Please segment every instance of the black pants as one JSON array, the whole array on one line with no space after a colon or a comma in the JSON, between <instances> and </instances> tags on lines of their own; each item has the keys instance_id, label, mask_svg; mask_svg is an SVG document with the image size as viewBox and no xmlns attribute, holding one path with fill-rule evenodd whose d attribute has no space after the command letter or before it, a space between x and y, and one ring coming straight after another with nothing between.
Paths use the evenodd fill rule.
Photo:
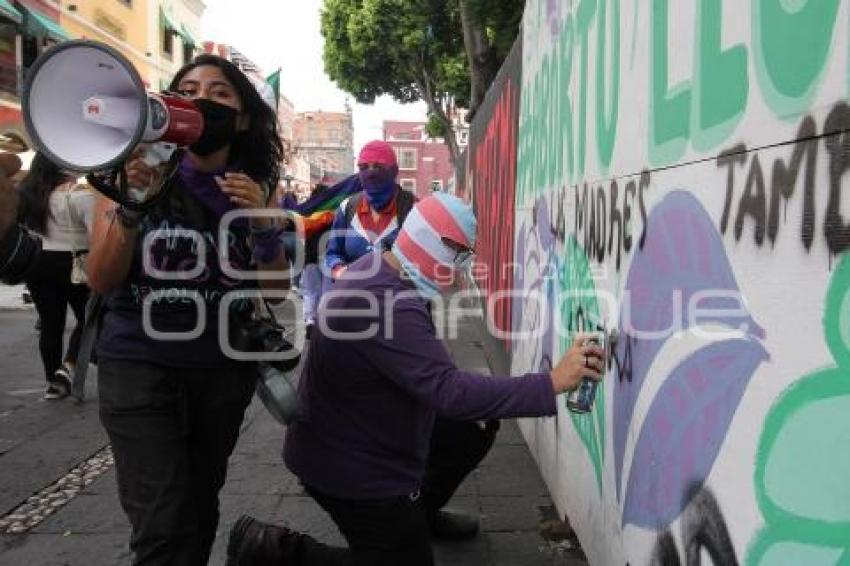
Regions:
<instances>
[{"instance_id":1,"label":"black pants","mask_svg":"<svg viewBox=\"0 0 850 566\"><path fill-rule=\"evenodd\" d=\"M76 320L76 324L70 338L64 362L75 363L84 321L85 307L90 292L86 285L72 285L70 281L72 262L72 252L50 251L43 251L26 282L41 321L39 347L46 378L50 380L63 363L63 348L67 309L70 304Z\"/></svg>"},{"instance_id":2,"label":"black pants","mask_svg":"<svg viewBox=\"0 0 850 566\"><path fill-rule=\"evenodd\" d=\"M421 494L380 500L355 500L333 498L307 486L307 491L331 517L347 541L350 550L327 546L305 535L299 536L290 556L285 557L284 564L333 566L342 565L373 566L431 566L433 562L429 523L434 514L447 503L464 479L480 462L491 448L498 430L498 421L489 422L485 427L473 422L462 422L438 419L433 431L427 469Z\"/></svg>"},{"instance_id":3,"label":"black pants","mask_svg":"<svg viewBox=\"0 0 850 566\"><path fill-rule=\"evenodd\" d=\"M132 525L130 546L135 555L135 565L202 565L207 563L219 520L218 493L225 482L228 459L235 445L244 413L254 391L256 375L251 365L243 365L220 369L193 370L168 368L137 362L102 361L98 372L101 420L109 436L115 458L120 502Z\"/></svg>"},{"instance_id":4,"label":"black pants","mask_svg":"<svg viewBox=\"0 0 850 566\"><path fill-rule=\"evenodd\" d=\"M463 422L438 418L435 423L431 439L428 460L422 490L424 505L430 521L436 512L446 505L464 480L480 463L492 447L499 428L499 421L489 421L484 425L474 422Z\"/></svg>"}]
</instances>

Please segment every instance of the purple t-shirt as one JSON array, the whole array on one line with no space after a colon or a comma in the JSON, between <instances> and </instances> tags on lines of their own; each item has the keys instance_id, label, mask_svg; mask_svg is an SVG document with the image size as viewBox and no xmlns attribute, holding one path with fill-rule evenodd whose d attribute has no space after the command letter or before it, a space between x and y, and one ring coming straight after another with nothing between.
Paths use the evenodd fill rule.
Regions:
<instances>
[{"instance_id":1,"label":"purple t-shirt","mask_svg":"<svg viewBox=\"0 0 850 566\"><path fill-rule=\"evenodd\" d=\"M221 216L226 210L216 201L218 189L211 189L198 182L189 187L183 177L187 173L183 170L174 191L186 191L203 215L192 220L185 214L171 213L165 216L156 211L146 216L140 226L130 271L124 284L107 295L106 309L97 346L98 358L103 360L140 361L160 364L168 367L211 368L236 363L221 350L219 336L219 312L223 302L231 309L243 310L251 308L250 302L243 297L243 292L258 288L254 279L236 277L224 272L222 243L227 246L226 255L231 268L244 272L253 272L256 268L249 243L249 231L246 222L233 222L226 233L226 243L219 233ZM187 341L149 334L143 322L144 305L147 301L150 307L148 320L151 328L160 333L187 334L200 327L199 335ZM193 271L200 271L187 278L176 277L173 273ZM196 269L201 261L202 269Z\"/></svg>"},{"instance_id":2,"label":"purple t-shirt","mask_svg":"<svg viewBox=\"0 0 850 566\"><path fill-rule=\"evenodd\" d=\"M554 415L557 407L549 374L530 374L520 377L494 377L458 370L438 337L426 303L392 266L372 253L353 263L333 291L355 291L347 296L329 296L320 309L327 321L327 330L316 326L298 390L305 417L288 427L284 451L285 463L305 484L328 495L346 499L376 499L410 494L420 488L435 416L466 420ZM330 334L349 334L368 331L369 337L352 340ZM376 260L381 263L375 274L361 277ZM374 297L375 310L368 314L368 296Z\"/></svg>"}]
</instances>

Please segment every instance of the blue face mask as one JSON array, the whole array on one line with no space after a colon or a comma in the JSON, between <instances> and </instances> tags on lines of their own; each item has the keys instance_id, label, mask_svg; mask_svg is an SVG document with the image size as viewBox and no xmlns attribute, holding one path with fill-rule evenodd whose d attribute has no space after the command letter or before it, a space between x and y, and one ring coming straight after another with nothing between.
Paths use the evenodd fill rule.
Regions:
<instances>
[{"instance_id":1,"label":"blue face mask","mask_svg":"<svg viewBox=\"0 0 850 566\"><path fill-rule=\"evenodd\" d=\"M371 208L379 211L384 209L391 203L396 191L396 173L394 168L388 169L383 169L374 168L361 170L359 174L360 180L363 186L367 200Z\"/></svg>"}]
</instances>

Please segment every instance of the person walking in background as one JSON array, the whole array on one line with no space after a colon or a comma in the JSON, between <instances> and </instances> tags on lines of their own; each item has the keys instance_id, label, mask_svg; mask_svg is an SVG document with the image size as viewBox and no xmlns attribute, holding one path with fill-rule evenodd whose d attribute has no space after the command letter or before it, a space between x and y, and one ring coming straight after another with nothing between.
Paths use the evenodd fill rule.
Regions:
<instances>
[{"instance_id":1,"label":"person walking in background","mask_svg":"<svg viewBox=\"0 0 850 566\"><path fill-rule=\"evenodd\" d=\"M358 195L363 191L359 175L352 175L330 187L321 183L316 185L309 198L303 203L291 203L281 207L292 214L292 222L287 222L287 229L280 236L290 262L295 264L303 259L303 269L297 274L300 293L303 299L303 318L306 325L306 334L309 339L317 306L327 279L320 264L324 260L325 254L321 246L327 244L325 237L334 222L341 205L354 195ZM303 257L298 258L299 252Z\"/></svg>"},{"instance_id":2,"label":"person walking in background","mask_svg":"<svg viewBox=\"0 0 850 566\"><path fill-rule=\"evenodd\" d=\"M243 516L233 526L228 546L228 566L287 564L292 565L429 566L433 563L426 484L427 460L436 414L463 421L496 418L550 416L556 414L556 395L576 388L584 378L601 379L605 351L581 336L550 372L513 377L490 377L457 369L437 335L427 304L472 260L476 226L471 208L455 197L439 194L422 200L407 217L391 251L373 252L352 263L325 300L298 387L304 416L287 429L284 451L285 465L299 477L308 493L326 510L348 542L349 549L329 547L301 533Z\"/></svg>"},{"instance_id":3,"label":"person walking in background","mask_svg":"<svg viewBox=\"0 0 850 566\"><path fill-rule=\"evenodd\" d=\"M77 175L63 171L39 152L34 158L29 172L20 183L19 189L21 196L20 220L25 226L42 236L42 254L25 281L37 310L40 323L39 348L47 383L44 399L53 400L62 398L70 394L71 382L84 322L85 308L89 292L83 267L85 255L89 248L88 235L91 229L95 194L87 185L78 183ZM67 311L69 304L77 320L63 358L63 348Z\"/></svg>"},{"instance_id":4,"label":"person walking in background","mask_svg":"<svg viewBox=\"0 0 850 566\"><path fill-rule=\"evenodd\" d=\"M286 189L279 196L278 203L279 207L285 210L289 210L298 205L298 199L297 195L295 191L290 189Z\"/></svg>"},{"instance_id":5,"label":"person walking in background","mask_svg":"<svg viewBox=\"0 0 850 566\"><path fill-rule=\"evenodd\" d=\"M304 320L306 327L306 334L307 340L311 338L318 306L321 298L324 284L324 276L319 265L319 246L324 232L319 232L306 239L305 246L305 263L299 286L301 290L303 299ZM310 199L319 197L328 189L327 185L319 183L314 188L310 195Z\"/></svg>"},{"instance_id":6,"label":"person walking in background","mask_svg":"<svg viewBox=\"0 0 850 566\"><path fill-rule=\"evenodd\" d=\"M359 178L363 191L350 197L340 205L333 222L325 260L326 267L333 280L338 280L349 264L371 251L386 249L392 245L403 221L415 202L415 196L401 188L397 183L398 169L397 159L393 149L387 142L376 140L368 143L363 147L358 157Z\"/></svg>"}]
</instances>

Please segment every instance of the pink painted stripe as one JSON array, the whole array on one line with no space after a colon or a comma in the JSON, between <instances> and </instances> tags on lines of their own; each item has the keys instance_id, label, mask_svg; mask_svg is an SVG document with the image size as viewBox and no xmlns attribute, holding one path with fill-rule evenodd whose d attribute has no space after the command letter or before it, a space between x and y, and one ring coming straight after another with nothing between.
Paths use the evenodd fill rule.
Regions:
<instances>
[{"instance_id":1,"label":"pink painted stripe","mask_svg":"<svg viewBox=\"0 0 850 566\"><path fill-rule=\"evenodd\" d=\"M433 281L435 281L439 275L437 271L439 266L446 266L438 261L424 249L404 231L401 231L395 242L402 254L403 254L420 269L422 275Z\"/></svg>"},{"instance_id":2,"label":"pink painted stripe","mask_svg":"<svg viewBox=\"0 0 850 566\"><path fill-rule=\"evenodd\" d=\"M436 198L426 198L418 203L416 207L423 216L434 229L440 235L451 239L466 246L472 246L466 235L449 210Z\"/></svg>"}]
</instances>

